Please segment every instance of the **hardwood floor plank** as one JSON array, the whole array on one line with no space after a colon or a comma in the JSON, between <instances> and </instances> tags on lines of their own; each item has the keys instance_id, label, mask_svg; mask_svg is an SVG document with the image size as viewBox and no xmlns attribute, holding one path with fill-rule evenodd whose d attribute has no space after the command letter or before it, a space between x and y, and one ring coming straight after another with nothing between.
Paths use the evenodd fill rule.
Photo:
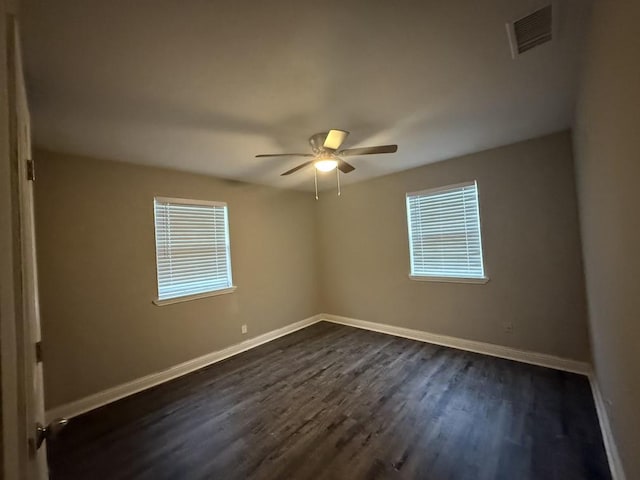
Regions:
<instances>
[{"instance_id":1,"label":"hardwood floor plank","mask_svg":"<svg viewBox=\"0 0 640 480\"><path fill-rule=\"evenodd\" d=\"M343 326L322 322L229 359L72 419L59 438L49 444L51 479L286 479L475 479L536 480L611 479L588 380L582 376Z\"/></svg>"}]
</instances>

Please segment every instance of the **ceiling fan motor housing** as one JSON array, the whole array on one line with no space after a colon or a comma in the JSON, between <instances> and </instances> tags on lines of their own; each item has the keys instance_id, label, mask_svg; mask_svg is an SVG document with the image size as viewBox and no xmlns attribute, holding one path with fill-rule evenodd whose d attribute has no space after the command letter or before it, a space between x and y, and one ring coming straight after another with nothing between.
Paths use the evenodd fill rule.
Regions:
<instances>
[{"instance_id":1,"label":"ceiling fan motor housing","mask_svg":"<svg viewBox=\"0 0 640 480\"><path fill-rule=\"evenodd\" d=\"M329 132L321 132L310 136L309 141L313 152L317 155L321 153L326 151L324 144L326 138Z\"/></svg>"}]
</instances>

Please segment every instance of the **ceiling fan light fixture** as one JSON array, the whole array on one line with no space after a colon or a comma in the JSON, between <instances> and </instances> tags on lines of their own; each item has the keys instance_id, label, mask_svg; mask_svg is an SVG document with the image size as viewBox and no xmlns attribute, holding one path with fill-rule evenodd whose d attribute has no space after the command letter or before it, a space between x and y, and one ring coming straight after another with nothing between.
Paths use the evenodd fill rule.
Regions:
<instances>
[{"instance_id":1,"label":"ceiling fan light fixture","mask_svg":"<svg viewBox=\"0 0 640 480\"><path fill-rule=\"evenodd\" d=\"M354 166L345 161L343 157L390 153L395 153L398 149L398 145L380 145L376 146L341 149L343 143L349 134L346 130L333 130L315 134L308 139L313 153L296 153L262 154L256 155L256 157L267 157L290 156L306 157L310 159L281 174L281 176L287 176L309 166L313 166L314 180L316 192L316 200L318 199L317 186L317 178L318 172L328 173L335 170L338 193L340 197L340 173L347 174L355 170Z\"/></svg>"},{"instance_id":2,"label":"ceiling fan light fixture","mask_svg":"<svg viewBox=\"0 0 640 480\"><path fill-rule=\"evenodd\" d=\"M324 172L329 172L333 170L337 167L338 163L336 160L330 159L326 159L322 160L319 160L314 163L315 168L319 171Z\"/></svg>"}]
</instances>

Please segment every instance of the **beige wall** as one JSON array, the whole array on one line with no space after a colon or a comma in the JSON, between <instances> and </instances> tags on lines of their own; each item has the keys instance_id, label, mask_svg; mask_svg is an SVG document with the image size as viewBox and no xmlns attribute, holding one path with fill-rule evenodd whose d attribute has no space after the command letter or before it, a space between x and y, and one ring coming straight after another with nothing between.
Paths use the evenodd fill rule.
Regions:
<instances>
[{"instance_id":1,"label":"beige wall","mask_svg":"<svg viewBox=\"0 0 640 480\"><path fill-rule=\"evenodd\" d=\"M50 408L161 370L310 316L318 312L316 277L314 197L310 194L225 181L203 176L41 151L37 151L36 216L42 321L44 343L46 404ZM237 289L235 293L159 307L151 303L156 294L153 206L154 195L224 201L228 202L233 276ZM241 335L241 324L248 324L248 335Z\"/></svg>"},{"instance_id":2,"label":"beige wall","mask_svg":"<svg viewBox=\"0 0 640 480\"><path fill-rule=\"evenodd\" d=\"M582 360L589 359L585 301L576 206L570 136L567 132L430 165L349 186L339 200L331 190L322 193L318 203L310 193L292 192L166 170L41 151L37 151L36 218L39 259L47 405L48 409L163 369L243 340L239 327L246 322L251 337L321 312L341 315ZM156 289L152 201L155 195L228 201L229 207L233 273L238 290L232 294L161 307L152 304ZM486 270L491 279L486 285L417 282L409 280L405 192L477 179L478 183ZM513 323L513 333L504 332L503 322Z\"/></svg>"},{"instance_id":3,"label":"beige wall","mask_svg":"<svg viewBox=\"0 0 640 480\"><path fill-rule=\"evenodd\" d=\"M637 55L640 50L640 2L616 0L605 2L596 2L586 68L580 97L575 135L576 165L582 233L589 304L592 348L597 378L606 401L612 428L628 479L640 479L640 222L638 182L640 178L640 62Z\"/></svg>"},{"instance_id":4,"label":"beige wall","mask_svg":"<svg viewBox=\"0 0 640 480\"><path fill-rule=\"evenodd\" d=\"M582 360L589 360L585 298L570 136L565 132L413 169L345 187L339 200L328 192L320 198L318 222L322 262L320 266L323 308L329 313ZM474 179L478 181L479 198L486 271L491 280L484 285L410 281L405 199L405 193ZM513 334L504 333L504 321L513 322Z\"/></svg>"}]
</instances>

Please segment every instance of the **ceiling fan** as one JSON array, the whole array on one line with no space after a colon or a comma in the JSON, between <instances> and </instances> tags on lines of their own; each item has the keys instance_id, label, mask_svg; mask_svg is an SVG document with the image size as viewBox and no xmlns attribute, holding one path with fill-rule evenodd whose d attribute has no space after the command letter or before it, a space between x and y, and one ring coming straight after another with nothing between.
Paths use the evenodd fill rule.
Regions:
<instances>
[{"instance_id":1,"label":"ceiling fan","mask_svg":"<svg viewBox=\"0 0 640 480\"><path fill-rule=\"evenodd\" d=\"M328 132L324 132L313 135L308 139L313 153L296 153L262 154L256 155L257 158L264 157L273 157L290 156L309 157L311 159L281 174L281 176L286 176L296 172L310 165L314 165L314 178L316 190L316 199L318 198L317 189L317 171L325 172L329 172L335 169L338 188L338 196L340 193L339 172L346 173L350 173L356 168L345 161L342 157L377 154L392 153L397 152L398 145L386 145L345 149L339 150L349 133L348 131L333 129Z\"/></svg>"}]
</instances>

